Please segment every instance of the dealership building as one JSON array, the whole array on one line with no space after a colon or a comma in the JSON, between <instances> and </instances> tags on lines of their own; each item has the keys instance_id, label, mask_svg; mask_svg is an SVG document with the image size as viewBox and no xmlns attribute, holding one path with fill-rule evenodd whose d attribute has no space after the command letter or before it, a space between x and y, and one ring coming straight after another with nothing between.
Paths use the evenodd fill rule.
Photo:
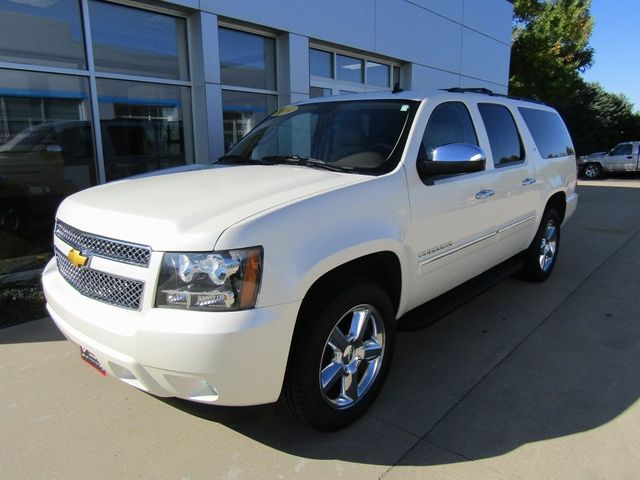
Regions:
<instances>
[{"instance_id":1,"label":"dealership building","mask_svg":"<svg viewBox=\"0 0 640 480\"><path fill-rule=\"evenodd\" d=\"M513 5L509 0L198 0L108 2L100 0L0 0L0 251L0 262L10 259L18 269L31 264L15 260L50 251L51 229L55 208L63 197L77 190L119 178L186 163L209 163L222 155L227 148L272 111L285 105L313 97L392 89L397 82L404 89L424 90L451 87L485 87L502 94L507 92Z\"/></svg>"}]
</instances>

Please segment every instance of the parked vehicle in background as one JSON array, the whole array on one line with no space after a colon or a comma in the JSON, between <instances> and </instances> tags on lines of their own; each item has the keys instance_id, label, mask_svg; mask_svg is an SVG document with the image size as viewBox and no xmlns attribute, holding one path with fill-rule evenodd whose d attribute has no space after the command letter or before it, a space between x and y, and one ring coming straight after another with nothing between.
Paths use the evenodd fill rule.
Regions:
<instances>
[{"instance_id":1,"label":"parked vehicle in background","mask_svg":"<svg viewBox=\"0 0 640 480\"><path fill-rule=\"evenodd\" d=\"M600 152L581 157L579 157L577 162L579 170L581 176L591 179L595 179L600 177L605 173L640 172L640 141L630 141L618 144L608 152Z\"/></svg>"},{"instance_id":2,"label":"parked vehicle in background","mask_svg":"<svg viewBox=\"0 0 640 480\"><path fill-rule=\"evenodd\" d=\"M137 388L163 397L172 396L209 404L241 406L275 402L279 398L296 417L321 431L342 428L363 414L380 391L393 356L396 321L407 312L507 260L518 259L528 280L540 282L551 276L559 250L562 226L577 206L575 156L569 133L556 110L541 104L497 95L485 89L453 89L425 94L413 92L385 92L317 99L281 108L253 129L216 163L200 170L124 180L88 189L68 197L58 209L54 238L55 255L44 271L43 282L50 315L65 336L80 347L80 357L104 375L109 374Z\"/></svg>"}]
</instances>

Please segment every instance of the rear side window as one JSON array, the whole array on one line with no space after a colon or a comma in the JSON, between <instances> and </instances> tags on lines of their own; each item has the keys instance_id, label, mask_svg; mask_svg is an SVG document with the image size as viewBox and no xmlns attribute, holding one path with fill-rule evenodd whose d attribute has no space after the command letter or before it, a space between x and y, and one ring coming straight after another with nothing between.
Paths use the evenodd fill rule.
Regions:
<instances>
[{"instance_id":1,"label":"rear side window","mask_svg":"<svg viewBox=\"0 0 640 480\"><path fill-rule=\"evenodd\" d=\"M446 102L436 107L432 113L425 131L420 149L418 159L432 160L434 150L440 146L455 143L465 143L474 145L478 144L477 139L471 118L465 105L460 102Z\"/></svg>"},{"instance_id":2,"label":"rear side window","mask_svg":"<svg viewBox=\"0 0 640 480\"><path fill-rule=\"evenodd\" d=\"M572 155L575 153L571 139L564 123L560 117L556 112L549 111L532 108L520 107L518 109L524 120L532 136L538 150L542 158L554 158Z\"/></svg>"},{"instance_id":3,"label":"rear side window","mask_svg":"<svg viewBox=\"0 0 640 480\"><path fill-rule=\"evenodd\" d=\"M496 167L518 162L524 160L524 149L516 125L509 109L501 105L485 103L479 103L478 107L484 123L488 136L494 163Z\"/></svg>"}]
</instances>

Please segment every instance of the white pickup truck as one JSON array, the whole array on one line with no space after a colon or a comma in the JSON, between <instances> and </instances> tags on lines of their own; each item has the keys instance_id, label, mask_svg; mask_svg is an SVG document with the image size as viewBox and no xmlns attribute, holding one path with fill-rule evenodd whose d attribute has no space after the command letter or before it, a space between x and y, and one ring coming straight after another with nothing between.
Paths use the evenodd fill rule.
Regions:
<instances>
[{"instance_id":1,"label":"white pickup truck","mask_svg":"<svg viewBox=\"0 0 640 480\"><path fill-rule=\"evenodd\" d=\"M242 406L282 401L297 417L317 429L338 430L362 415L378 395L391 364L397 320L411 310L516 255L523 261L525 276L534 281L546 280L556 264L562 226L577 206L575 157L570 137L559 115L548 106L494 94L483 89L453 89L428 93L391 92L316 99L280 109L256 127L215 164L195 166L190 171L119 181L86 190L68 197L58 209L54 238L55 256L42 274L50 315L67 338L79 346L82 358L97 370L157 396L173 396L210 404Z\"/></svg>"}]
</instances>

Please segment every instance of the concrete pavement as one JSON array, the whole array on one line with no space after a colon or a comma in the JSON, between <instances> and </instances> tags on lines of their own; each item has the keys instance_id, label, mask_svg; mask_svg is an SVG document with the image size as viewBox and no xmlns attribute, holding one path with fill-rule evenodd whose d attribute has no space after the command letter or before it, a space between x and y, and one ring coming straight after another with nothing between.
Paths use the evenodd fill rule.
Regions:
<instances>
[{"instance_id":1,"label":"concrete pavement","mask_svg":"<svg viewBox=\"0 0 640 480\"><path fill-rule=\"evenodd\" d=\"M577 214L564 228L559 262L550 281L535 285L509 278L424 331L400 333L393 368L382 394L370 412L355 425L335 434L321 434L301 427L274 405L245 409L214 408L176 400L158 400L110 378L102 378L80 360L78 349L64 340L47 319L0 330L0 464L0 478L32 478L311 479L405 479L640 479L640 192L638 179L610 183L584 182Z\"/></svg>"}]
</instances>

